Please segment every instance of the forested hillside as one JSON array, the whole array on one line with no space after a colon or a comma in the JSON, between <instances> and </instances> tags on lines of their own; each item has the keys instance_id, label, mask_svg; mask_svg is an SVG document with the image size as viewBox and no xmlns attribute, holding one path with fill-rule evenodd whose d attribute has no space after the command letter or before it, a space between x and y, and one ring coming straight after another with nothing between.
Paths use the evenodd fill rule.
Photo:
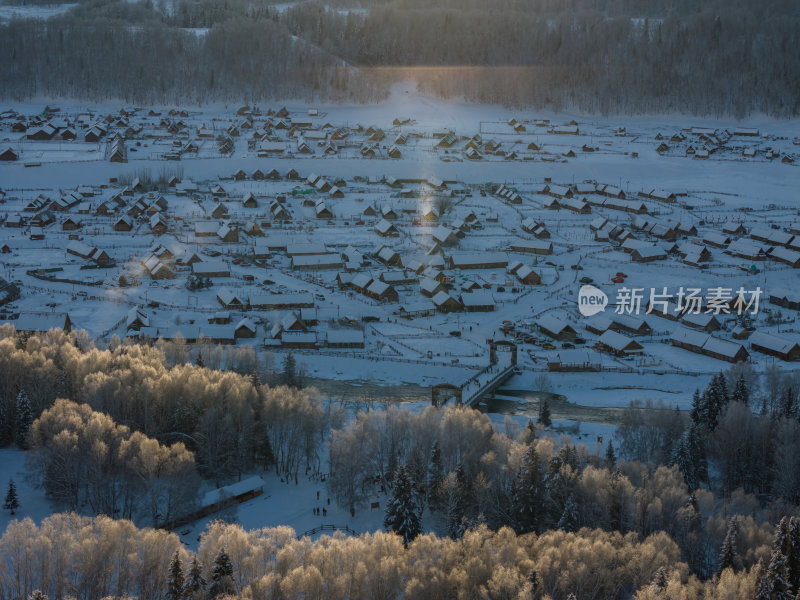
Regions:
<instances>
[{"instance_id":1,"label":"forested hillside","mask_svg":"<svg viewBox=\"0 0 800 600\"><path fill-rule=\"evenodd\" d=\"M782 585L786 595L758 598L791 598L800 588L800 484L800 411L796 375L773 367L760 376L747 366L734 366L695 394L691 414L631 406L613 439L590 448L543 435L541 424L493 426L487 415L466 408L428 409L417 413L392 407L355 413L293 388L261 382L281 379L248 351L159 342L153 347L113 343L100 349L82 332L19 336L7 325L0 332L0 443L27 449L29 472L57 508L105 518L54 515L37 527L31 521L12 522L0 542L0 597L27 597L36 587L48 594L97 598L112 594L156 598L178 585L178 561L184 581L206 581L188 597L205 598L231 593L253 598L336 597L350 598L467 597L480 588L485 598L627 598L662 598L666 589L673 598L739 598ZM289 528L245 531L234 525L214 523L200 541L197 567L172 534L142 530L115 518L128 518L141 525L166 526L193 509L199 476L219 485L267 468L290 478L327 471L327 492L343 509L364 508L379 485L389 491L385 527L399 536L378 533L331 541L297 541ZM437 535L424 533L419 523L426 510ZM190 362L225 363L229 372L197 366ZM82 553L85 547L108 547L108 553Z\"/></svg>"},{"instance_id":2,"label":"forested hillside","mask_svg":"<svg viewBox=\"0 0 800 600\"><path fill-rule=\"evenodd\" d=\"M365 1L354 7L341 3L304 2L276 7L260 1L232 0L222 3L205 0L131 4L115 0L87 0L67 14L44 21L14 20L0 26L0 55L11 58L0 63L1 91L6 98L24 98L36 95L124 99L131 102L200 103L214 100L257 101L274 97L373 102L386 96L391 80L412 76L430 93L518 107L577 109L590 112L634 114L672 112L742 117L757 112L785 118L800 112L800 55L793 51L800 39L800 7L792 2L721 2L577 0L568 3L519 0L490 3L452 0L432 3L415 0Z\"/></svg>"}]
</instances>

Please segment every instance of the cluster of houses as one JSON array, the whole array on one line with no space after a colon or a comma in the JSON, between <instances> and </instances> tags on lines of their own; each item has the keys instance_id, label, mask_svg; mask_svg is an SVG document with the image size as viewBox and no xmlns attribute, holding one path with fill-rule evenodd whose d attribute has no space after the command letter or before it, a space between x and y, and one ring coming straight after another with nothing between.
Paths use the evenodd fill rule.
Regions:
<instances>
[{"instance_id":1,"label":"cluster of houses","mask_svg":"<svg viewBox=\"0 0 800 600\"><path fill-rule=\"evenodd\" d=\"M231 156L239 141L260 158L351 155L366 159L379 158L394 160L403 158L409 146L420 146L446 156L457 152L468 160L531 160L560 161L576 156L576 151L593 152L599 149L586 143L581 147L563 149L563 144L555 144L551 152L539 139L551 136L579 136L581 132L578 122L555 124L546 119L519 120L514 118L499 124L497 136L484 138L483 134L459 135L452 129L437 130L431 135L413 131L414 120L409 117L396 117L387 129L374 124L337 123L315 109L290 112L286 107L262 109L244 106L228 118L209 118L204 115L176 109L167 111L127 108L105 114L84 112L72 115L62 114L58 108L48 107L42 114L30 115L9 111L0 114L0 126L31 141L74 141L92 143L105 142L105 158L113 162L126 162L141 145L153 147L163 160L177 160L201 156ZM19 152L9 149L0 149L0 160L17 160Z\"/></svg>"},{"instance_id":2,"label":"cluster of houses","mask_svg":"<svg viewBox=\"0 0 800 600\"><path fill-rule=\"evenodd\" d=\"M459 182L433 177L372 177L345 179L266 168L236 172L220 181L198 183L173 176L159 192L137 179L109 186L85 186L31 199L19 214L6 214L4 227L29 227L31 239L42 239L48 227L70 233L66 252L99 267L115 264L109 253L82 240L90 226L107 226L117 234L152 235L157 243L134 258L140 273L156 281L188 276L203 280L225 278L213 290L221 310L201 323L159 323L142 308L131 309L125 324L129 335L140 339L175 338L229 343L263 336L266 345L293 348L364 348L364 330L343 325L318 328L318 312L313 294L265 291L255 284L238 287L244 276L232 258L253 260L260 266L279 266L296 279L315 277L367 307L387 304L394 315L412 319L441 313L494 311L503 300L496 277L518 289L541 284L540 258L562 252L566 240L554 226L554 212L562 210L596 241L627 253L632 261L646 263L678 256L684 264L700 268L713 264L713 251L752 262L770 260L781 266L800 268L800 222L767 226L735 221L715 226L662 217L660 213L678 203L683 193L653 187L634 194L617 186L594 181L566 184L547 180L524 188L537 197L533 203L511 184L481 186L482 190L516 209L522 234L510 235L500 243L485 243L479 231L499 218L470 204L450 212ZM39 117L2 113L0 129L11 128L27 141L105 142L107 161L128 161L141 144L164 145L163 158L176 160L208 151L229 155L243 137L250 151L261 157L331 156L347 152L366 158L398 158L427 137L411 132L412 118L396 118L391 127L334 124L318 113L242 107L232 119L205 123L184 111L121 110L118 114L62 116L54 109ZM758 351L785 360L798 360L798 346L781 337L737 327L728 340L720 337L725 327L715 315L679 313L665 317L681 324L668 339L674 347L735 363ZM433 134L433 147L440 157L456 152L473 161L488 158L521 159L548 155L542 145L528 134L580 136L580 125L510 119L499 134L460 136L448 129ZM553 359L553 369L597 369L604 355L616 358L644 354L643 338L653 337L651 323L628 314L587 319L584 329L596 339L594 351L566 348ZM743 130L723 132L697 129L660 140L665 144L690 143L695 153L712 152L761 135ZM285 226L308 228L343 224L343 199L350 208L347 217L360 226L357 239L307 241L273 232ZM547 315L536 322L540 332L555 341L571 342L580 337L571 324ZM772 304L798 310L800 299L792 291L769 297ZM203 250L179 252L165 240L171 236ZM17 160L19 148L0 148L0 160ZM381 200L355 205L358 188ZM282 182L272 190L252 182ZM200 207L189 215L183 199ZM505 131L525 141L506 142ZM582 152L597 150L585 144Z\"/></svg>"},{"instance_id":3,"label":"cluster of houses","mask_svg":"<svg viewBox=\"0 0 800 600\"><path fill-rule=\"evenodd\" d=\"M665 134L660 132L655 136L656 150L659 154L673 154L678 153L700 160L707 159L715 154L722 154L738 156L747 159L752 159L760 156L767 160L773 160L778 159L785 164L793 164L797 158L793 153L784 151L771 145L764 145L764 138L758 128L737 127L733 128L718 129L696 126L690 128L686 128L671 134Z\"/></svg>"},{"instance_id":4,"label":"cluster of houses","mask_svg":"<svg viewBox=\"0 0 800 600\"><path fill-rule=\"evenodd\" d=\"M671 345L688 351L732 363L749 360L752 351L771 356L784 361L800 361L800 342L776 335L760 331L751 332L740 326L734 328L731 341L712 334L721 330L721 324L713 314L668 310L655 313L658 317L679 321L681 326L674 329L667 339ZM645 319L635 315L614 313L609 315L601 314L587 319L584 326L587 332L597 336L594 346L595 351L617 357L641 356L646 351L638 338L650 338L654 333L651 326ZM586 349L567 349L556 353L548 359L548 369L556 371L602 370L603 360ZM579 338L578 331L567 322L551 315L545 315L535 321L538 331L552 340L562 342L573 342Z\"/></svg>"}]
</instances>

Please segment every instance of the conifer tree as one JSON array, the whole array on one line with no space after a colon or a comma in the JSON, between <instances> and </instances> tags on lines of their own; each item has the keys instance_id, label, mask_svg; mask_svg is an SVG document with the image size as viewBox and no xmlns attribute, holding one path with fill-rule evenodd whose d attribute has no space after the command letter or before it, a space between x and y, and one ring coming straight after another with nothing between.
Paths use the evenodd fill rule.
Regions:
<instances>
[{"instance_id":1,"label":"conifer tree","mask_svg":"<svg viewBox=\"0 0 800 600\"><path fill-rule=\"evenodd\" d=\"M530 591L530 600L536 600L540 597L541 587L541 581L536 570L532 569L528 572L527 581Z\"/></svg>"},{"instance_id":2,"label":"conifer tree","mask_svg":"<svg viewBox=\"0 0 800 600\"><path fill-rule=\"evenodd\" d=\"M426 482L427 492L427 499L429 506L436 506L436 493L442 480L443 475L441 450L438 439L433 444L431 448L427 469L427 478Z\"/></svg>"},{"instance_id":3,"label":"conifer tree","mask_svg":"<svg viewBox=\"0 0 800 600\"><path fill-rule=\"evenodd\" d=\"M535 447L531 445L524 456L523 463L515 480L512 493L512 505L514 517L514 526L517 532L521 534L537 530L540 525L544 496L545 487L539 459Z\"/></svg>"},{"instance_id":4,"label":"conifer tree","mask_svg":"<svg viewBox=\"0 0 800 600\"><path fill-rule=\"evenodd\" d=\"M696 480L696 488L702 483L708 481L708 466L703 439L702 429L695 427L690 427L687 438L687 445L690 458Z\"/></svg>"},{"instance_id":5,"label":"conifer tree","mask_svg":"<svg viewBox=\"0 0 800 600\"><path fill-rule=\"evenodd\" d=\"M750 397L750 393L745 380L744 375L740 373L735 384L732 396L732 402L740 402L749 407Z\"/></svg>"},{"instance_id":6,"label":"conifer tree","mask_svg":"<svg viewBox=\"0 0 800 600\"><path fill-rule=\"evenodd\" d=\"M33 410L28 395L24 390L20 390L17 396L16 403L15 436L15 440L18 446L24 449L28 447L28 435L34 419Z\"/></svg>"},{"instance_id":7,"label":"conifer tree","mask_svg":"<svg viewBox=\"0 0 800 600\"><path fill-rule=\"evenodd\" d=\"M180 600L183 598L185 581L182 567L180 559L179 553L177 549L170 563L167 585L167 600Z\"/></svg>"},{"instance_id":8,"label":"conifer tree","mask_svg":"<svg viewBox=\"0 0 800 600\"><path fill-rule=\"evenodd\" d=\"M613 446L611 439L608 440L606 451L606 457L605 462L606 466L609 470L613 470L616 465L616 458Z\"/></svg>"},{"instance_id":9,"label":"conifer tree","mask_svg":"<svg viewBox=\"0 0 800 600\"><path fill-rule=\"evenodd\" d=\"M208 591L211 598L226 594L235 594L235 587L233 579L233 568L229 557L223 547L215 558L211 574L211 580Z\"/></svg>"},{"instance_id":10,"label":"conifer tree","mask_svg":"<svg viewBox=\"0 0 800 600\"><path fill-rule=\"evenodd\" d=\"M720 417L724 411L729 401L726 382L723 374L720 372L712 377L712 379L703 395L703 420L707 430L714 431L718 425Z\"/></svg>"},{"instance_id":11,"label":"conifer tree","mask_svg":"<svg viewBox=\"0 0 800 600\"><path fill-rule=\"evenodd\" d=\"M794 595L792 592L791 587L787 580L786 556L776 548L772 554L769 565L761 578L757 592L756 600L794 600Z\"/></svg>"},{"instance_id":12,"label":"conifer tree","mask_svg":"<svg viewBox=\"0 0 800 600\"><path fill-rule=\"evenodd\" d=\"M719 570L720 574L724 570L729 568L737 571L742 568L742 562L739 556L736 548L738 535L738 524L736 516L730 518L725 538L721 550L719 562L720 562Z\"/></svg>"},{"instance_id":13,"label":"conifer tree","mask_svg":"<svg viewBox=\"0 0 800 600\"><path fill-rule=\"evenodd\" d=\"M563 512L557 524L557 528L569 532L577 531L579 522L578 507L574 499L573 495L570 495L565 504Z\"/></svg>"},{"instance_id":14,"label":"conifer tree","mask_svg":"<svg viewBox=\"0 0 800 600\"><path fill-rule=\"evenodd\" d=\"M690 417L694 425L698 426L703 424L703 399L700 394L699 389L696 389L693 395L692 402L692 407L690 413Z\"/></svg>"},{"instance_id":15,"label":"conifer tree","mask_svg":"<svg viewBox=\"0 0 800 600\"><path fill-rule=\"evenodd\" d=\"M661 592L665 591L668 586L667 574L664 567L659 567L655 574L653 579L651 585L656 591Z\"/></svg>"},{"instance_id":16,"label":"conifer tree","mask_svg":"<svg viewBox=\"0 0 800 600\"><path fill-rule=\"evenodd\" d=\"M409 479L411 483L412 491L417 506L420 512L420 518L424 510L427 494L427 468L420 452L414 451L409 454L406 468Z\"/></svg>"},{"instance_id":17,"label":"conifer tree","mask_svg":"<svg viewBox=\"0 0 800 600\"><path fill-rule=\"evenodd\" d=\"M541 424L546 428L551 426L552 423L551 419L551 415L548 401L545 399L541 404L537 422Z\"/></svg>"},{"instance_id":18,"label":"conifer tree","mask_svg":"<svg viewBox=\"0 0 800 600\"><path fill-rule=\"evenodd\" d=\"M202 568L195 555L192 561L188 576L184 585L183 593L185 598L188 600L199 600L203 597L206 584L202 571Z\"/></svg>"},{"instance_id":19,"label":"conifer tree","mask_svg":"<svg viewBox=\"0 0 800 600\"><path fill-rule=\"evenodd\" d=\"M798 416L797 400L791 386L787 386L782 404L783 406L783 416L787 419L791 419Z\"/></svg>"},{"instance_id":20,"label":"conifer tree","mask_svg":"<svg viewBox=\"0 0 800 600\"><path fill-rule=\"evenodd\" d=\"M789 543L789 550L787 558L788 581L795 593L800 594L800 518L796 517L791 517L789 521L788 533Z\"/></svg>"},{"instance_id":21,"label":"conifer tree","mask_svg":"<svg viewBox=\"0 0 800 600\"><path fill-rule=\"evenodd\" d=\"M791 546L790 529L790 520L785 516L783 516L776 527L772 545L773 551L779 551L785 556L789 554Z\"/></svg>"},{"instance_id":22,"label":"conifer tree","mask_svg":"<svg viewBox=\"0 0 800 600\"><path fill-rule=\"evenodd\" d=\"M281 382L285 385L292 387L297 387L297 368L296 361L291 351L286 354L283 363L283 370L281 376Z\"/></svg>"},{"instance_id":23,"label":"conifer tree","mask_svg":"<svg viewBox=\"0 0 800 600\"><path fill-rule=\"evenodd\" d=\"M9 406L0 397L0 448L6 447L12 443L13 439L13 420Z\"/></svg>"},{"instance_id":24,"label":"conifer tree","mask_svg":"<svg viewBox=\"0 0 800 600\"><path fill-rule=\"evenodd\" d=\"M5 499L4 506L3 504L4 509L9 510L12 516L13 515L19 506L19 501L15 485L13 480L9 480L8 490Z\"/></svg>"},{"instance_id":25,"label":"conifer tree","mask_svg":"<svg viewBox=\"0 0 800 600\"><path fill-rule=\"evenodd\" d=\"M687 487L691 490L697 489L698 483L694 465L689 448L688 431L680 438L673 451L671 458L671 464L676 465L682 474Z\"/></svg>"},{"instance_id":26,"label":"conifer tree","mask_svg":"<svg viewBox=\"0 0 800 600\"><path fill-rule=\"evenodd\" d=\"M385 514L384 523L385 528L398 534L403 540L405 547L420 534L422 530L412 483L405 466L401 464L397 468L393 480L392 498L387 505Z\"/></svg>"}]
</instances>

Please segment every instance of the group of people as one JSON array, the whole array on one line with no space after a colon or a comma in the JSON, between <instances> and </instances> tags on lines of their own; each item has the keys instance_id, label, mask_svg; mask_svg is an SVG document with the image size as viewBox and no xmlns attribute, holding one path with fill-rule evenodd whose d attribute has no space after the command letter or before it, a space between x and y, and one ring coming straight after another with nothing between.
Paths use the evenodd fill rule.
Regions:
<instances>
[{"instance_id":1,"label":"group of people","mask_svg":"<svg viewBox=\"0 0 800 600\"><path fill-rule=\"evenodd\" d=\"M314 515L318 515L327 516L327 508L323 507L321 510L319 507L315 507L314 509L313 507L313 513ZM318 489L316 492L316 498L318 502L320 498L320 493ZM330 505L330 498L327 498L327 505Z\"/></svg>"}]
</instances>

